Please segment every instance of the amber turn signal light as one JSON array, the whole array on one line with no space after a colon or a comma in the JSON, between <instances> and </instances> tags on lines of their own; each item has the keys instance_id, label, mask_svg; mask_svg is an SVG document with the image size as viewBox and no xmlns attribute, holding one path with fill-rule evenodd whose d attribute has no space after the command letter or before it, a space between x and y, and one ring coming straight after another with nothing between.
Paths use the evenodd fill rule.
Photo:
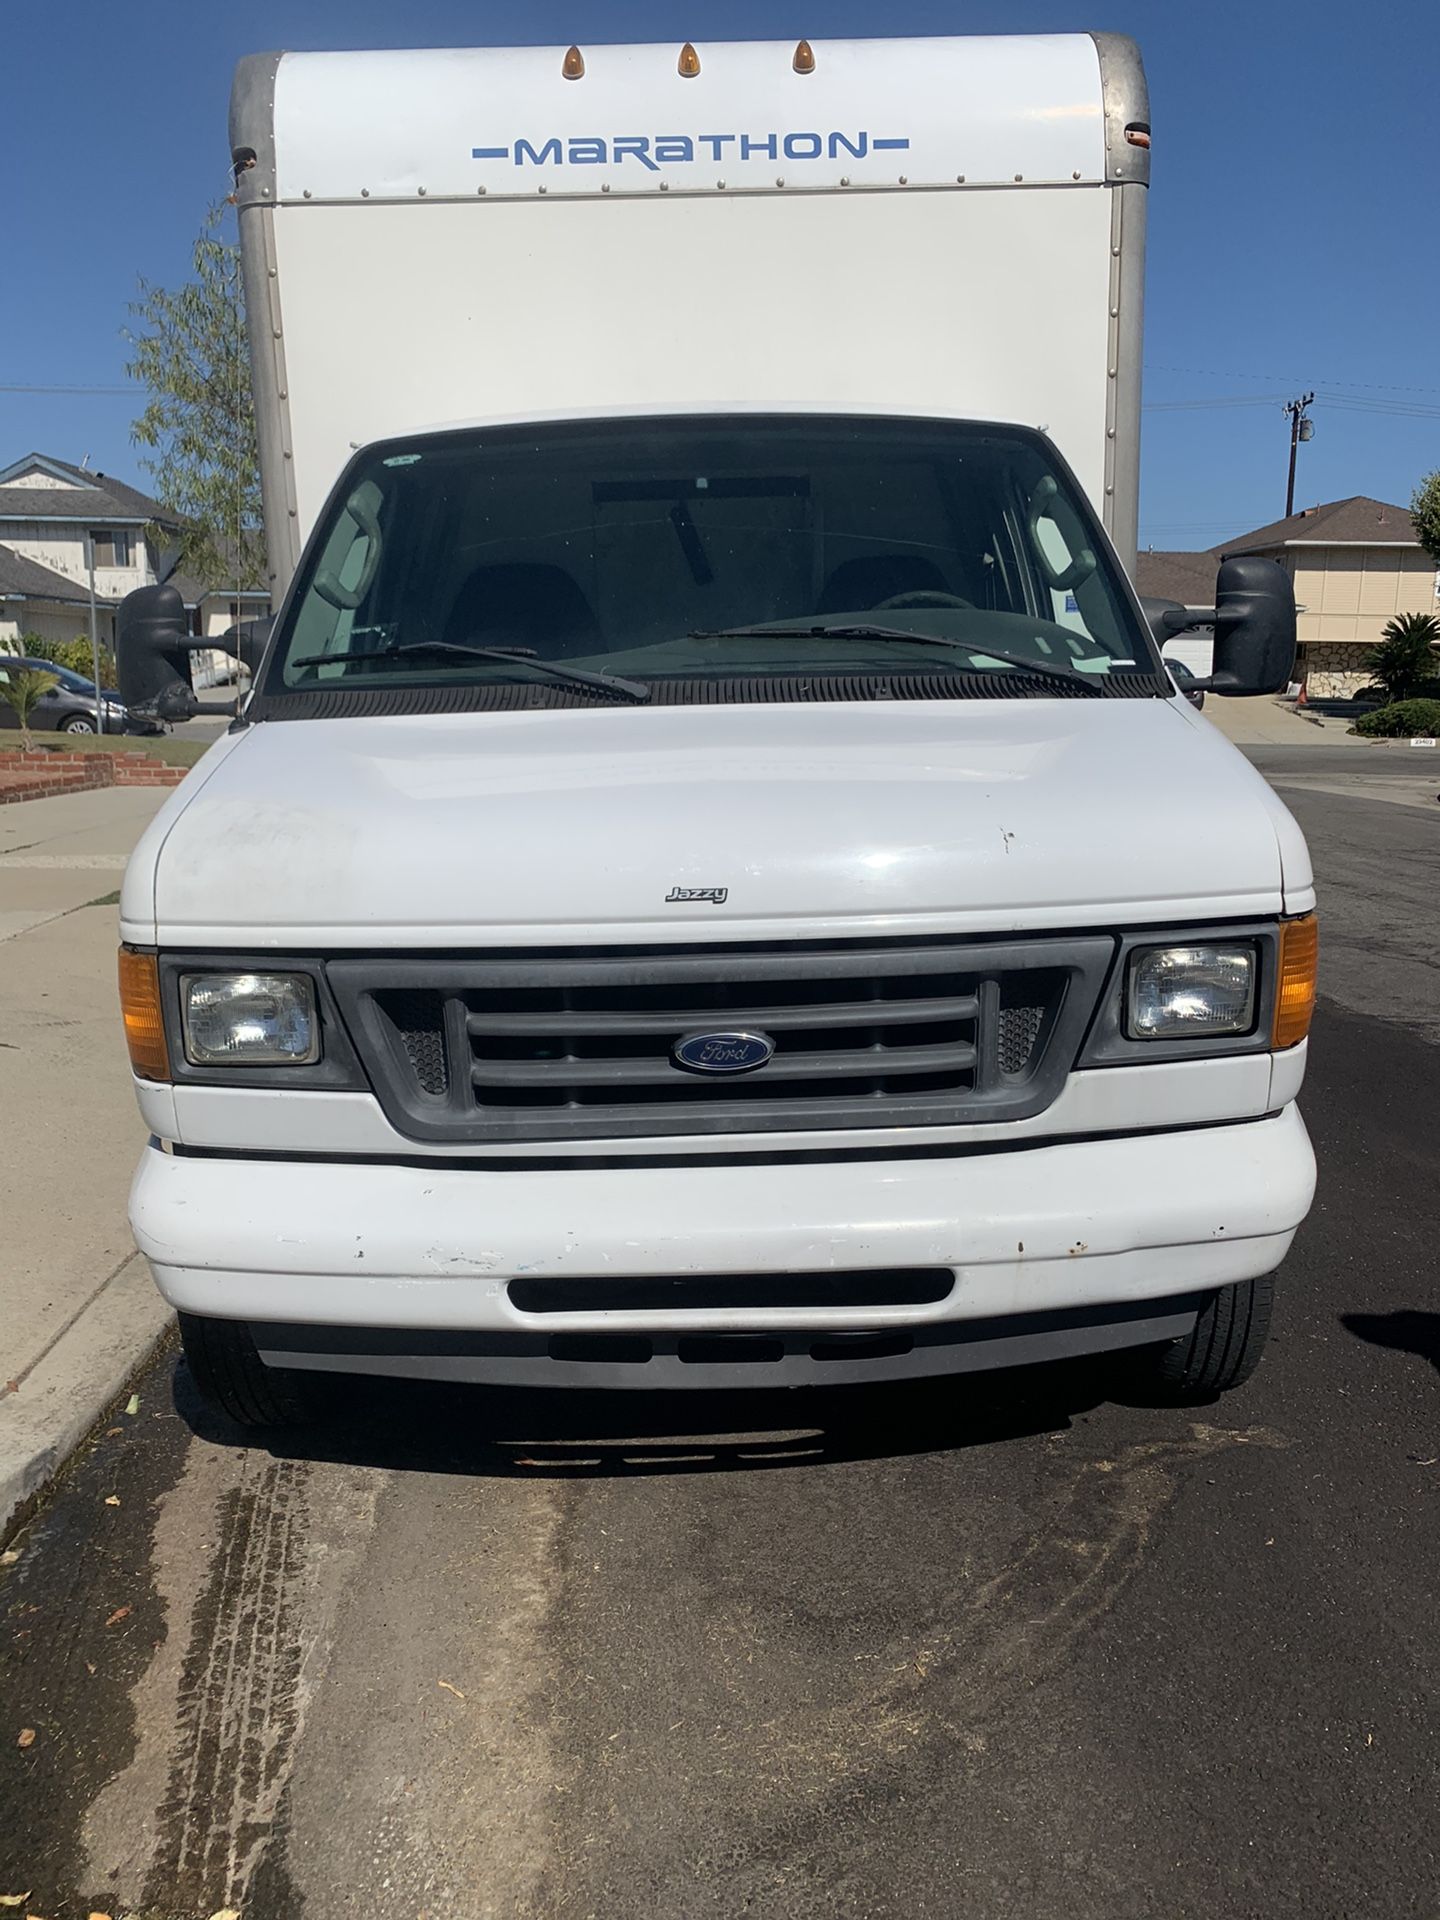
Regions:
<instances>
[{"instance_id":1,"label":"amber turn signal light","mask_svg":"<svg viewBox=\"0 0 1440 1920\"><path fill-rule=\"evenodd\" d=\"M681 50L677 66L677 70L681 77L689 78L698 76L701 70L701 64L697 51L692 43L687 42Z\"/></svg>"},{"instance_id":2,"label":"amber turn signal light","mask_svg":"<svg viewBox=\"0 0 1440 1920\"><path fill-rule=\"evenodd\" d=\"M170 1066L161 1007L157 957L123 947L119 951L119 986L123 1023L133 1071L138 1077L166 1083L170 1078Z\"/></svg>"},{"instance_id":3,"label":"amber turn signal light","mask_svg":"<svg viewBox=\"0 0 1440 1920\"><path fill-rule=\"evenodd\" d=\"M577 80L583 77L586 71L583 57L578 46L572 45L564 57L562 64L562 75L567 80Z\"/></svg>"},{"instance_id":4,"label":"amber turn signal light","mask_svg":"<svg viewBox=\"0 0 1440 1920\"><path fill-rule=\"evenodd\" d=\"M1318 922L1314 913L1283 922L1280 927L1279 968L1272 1029L1272 1043L1275 1049L1291 1048L1307 1037L1315 1003L1318 956Z\"/></svg>"},{"instance_id":5,"label":"amber turn signal light","mask_svg":"<svg viewBox=\"0 0 1440 1920\"><path fill-rule=\"evenodd\" d=\"M808 40L801 39L796 48L793 59L793 70L798 74L809 74L815 70L816 62L814 51Z\"/></svg>"}]
</instances>

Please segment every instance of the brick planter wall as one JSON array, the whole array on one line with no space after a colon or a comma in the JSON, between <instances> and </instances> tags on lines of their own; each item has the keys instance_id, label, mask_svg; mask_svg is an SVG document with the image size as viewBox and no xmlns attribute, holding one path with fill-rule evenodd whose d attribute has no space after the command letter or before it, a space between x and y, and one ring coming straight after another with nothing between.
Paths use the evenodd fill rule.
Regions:
<instances>
[{"instance_id":1,"label":"brick planter wall","mask_svg":"<svg viewBox=\"0 0 1440 1920\"><path fill-rule=\"evenodd\" d=\"M175 787L189 769L171 766L142 753L65 752L42 749L0 749L0 804L114 786Z\"/></svg>"}]
</instances>

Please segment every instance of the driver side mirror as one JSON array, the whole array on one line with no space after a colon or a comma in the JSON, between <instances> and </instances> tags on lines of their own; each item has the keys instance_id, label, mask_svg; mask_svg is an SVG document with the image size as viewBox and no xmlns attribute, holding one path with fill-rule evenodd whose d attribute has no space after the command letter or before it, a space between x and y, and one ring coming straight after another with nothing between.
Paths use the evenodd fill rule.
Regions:
<instances>
[{"instance_id":1,"label":"driver side mirror","mask_svg":"<svg viewBox=\"0 0 1440 1920\"><path fill-rule=\"evenodd\" d=\"M1295 658L1297 617L1291 577L1275 562L1246 554L1223 560L1218 575L1214 608L1187 608L1150 601L1145 610L1158 642L1195 628L1214 627L1212 674L1196 686L1230 698L1282 692L1291 679Z\"/></svg>"}]
</instances>

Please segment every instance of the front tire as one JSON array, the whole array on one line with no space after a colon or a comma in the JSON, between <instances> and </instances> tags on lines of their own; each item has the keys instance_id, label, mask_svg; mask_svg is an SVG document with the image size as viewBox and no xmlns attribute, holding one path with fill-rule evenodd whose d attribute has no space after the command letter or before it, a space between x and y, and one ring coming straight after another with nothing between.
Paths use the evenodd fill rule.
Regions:
<instances>
[{"instance_id":1,"label":"front tire","mask_svg":"<svg viewBox=\"0 0 1440 1920\"><path fill-rule=\"evenodd\" d=\"M200 1317L180 1311L178 1315L184 1353L194 1383L205 1403L245 1428L264 1428L300 1424L310 1417L311 1401L303 1382L262 1362L248 1327L241 1323Z\"/></svg>"},{"instance_id":2,"label":"front tire","mask_svg":"<svg viewBox=\"0 0 1440 1920\"><path fill-rule=\"evenodd\" d=\"M66 734L78 734L95 735L98 730L96 722L86 715L78 714L70 717L62 724L60 731Z\"/></svg>"},{"instance_id":3,"label":"front tire","mask_svg":"<svg viewBox=\"0 0 1440 1920\"><path fill-rule=\"evenodd\" d=\"M1269 1274L1217 1290L1202 1306L1191 1334L1146 1357L1140 1368L1147 1399L1156 1404L1185 1405L1206 1403L1247 1381L1259 1365L1269 1334L1274 1296L1274 1276Z\"/></svg>"}]
</instances>

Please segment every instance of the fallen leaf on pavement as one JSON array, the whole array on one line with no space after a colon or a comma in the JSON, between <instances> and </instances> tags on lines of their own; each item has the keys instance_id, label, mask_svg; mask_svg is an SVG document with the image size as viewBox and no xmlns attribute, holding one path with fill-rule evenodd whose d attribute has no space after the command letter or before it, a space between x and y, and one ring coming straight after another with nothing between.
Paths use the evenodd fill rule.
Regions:
<instances>
[{"instance_id":1,"label":"fallen leaf on pavement","mask_svg":"<svg viewBox=\"0 0 1440 1920\"><path fill-rule=\"evenodd\" d=\"M106 1429L105 1437L111 1437L119 1435L125 1431L122 1427L115 1426Z\"/></svg>"},{"instance_id":2,"label":"fallen leaf on pavement","mask_svg":"<svg viewBox=\"0 0 1440 1920\"><path fill-rule=\"evenodd\" d=\"M97 1911L92 1911L88 1916L88 1920L114 1920L111 1915Z\"/></svg>"},{"instance_id":3,"label":"fallen leaf on pavement","mask_svg":"<svg viewBox=\"0 0 1440 1920\"><path fill-rule=\"evenodd\" d=\"M129 1616L132 1610L131 1606L125 1605L118 1608L111 1613L104 1623L107 1628L116 1624Z\"/></svg>"},{"instance_id":4,"label":"fallen leaf on pavement","mask_svg":"<svg viewBox=\"0 0 1440 1920\"><path fill-rule=\"evenodd\" d=\"M105 1497L104 1505L117 1507L121 1505L120 1498L113 1494Z\"/></svg>"},{"instance_id":5,"label":"fallen leaf on pavement","mask_svg":"<svg viewBox=\"0 0 1440 1920\"><path fill-rule=\"evenodd\" d=\"M6 1549L0 1556L0 1566L6 1566L14 1564L20 1559L21 1555L19 1549Z\"/></svg>"},{"instance_id":6,"label":"fallen leaf on pavement","mask_svg":"<svg viewBox=\"0 0 1440 1920\"><path fill-rule=\"evenodd\" d=\"M19 1389L19 1382L15 1379L8 1379L4 1385L3 1392L8 1395L18 1393Z\"/></svg>"},{"instance_id":7,"label":"fallen leaf on pavement","mask_svg":"<svg viewBox=\"0 0 1440 1920\"><path fill-rule=\"evenodd\" d=\"M24 1905L29 1899L29 1890L19 1894L0 1894L0 1906L13 1908Z\"/></svg>"},{"instance_id":8,"label":"fallen leaf on pavement","mask_svg":"<svg viewBox=\"0 0 1440 1920\"><path fill-rule=\"evenodd\" d=\"M437 1679L437 1686L450 1692L463 1702L467 1696L451 1683L444 1679Z\"/></svg>"},{"instance_id":9,"label":"fallen leaf on pavement","mask_svg":"<svg viewBox=\"0 0 1440 1920\"><path fill-rule=\"evenodd\" d=\"M36 1737L36 1729L29 1727L21 1728L16 1745L21 1749L26 1749L34 1744Z\"/></svg>"},{"instance_id":10,"label":"fallen leaf on pavement","mask_svg":"<svg viewBox=\"0 0 1440 1920\"><path fill-rule=\"evenodd\" d=\"M130 1396L124 1411L128 1415L134 1416L139 1410L141 1402L139 1393L135 1393Z\"/></svg>"},{"instance_id":11,"label":"fallen leaf on pavement","mask_svg":"<svg viewBox=\"0 0 1440 1920\"><path fill-rule=\"evenodd\" d=\"M87 1661L85 1664L88 1672L92 1677L96 1674L98 1670L95 1664Z\"/></svg>"},{"instance_id":12,"label":"fallen leaf on pavement","mask_svg":"<svg viewBox=\"0 0 1440 1920\"><path fill-rule=\"evenodd\" d=\"M240 1920L239 1910L231 1908L218 1910L210 1916L210 1920Z\"/></svg>"}]
</instances>

